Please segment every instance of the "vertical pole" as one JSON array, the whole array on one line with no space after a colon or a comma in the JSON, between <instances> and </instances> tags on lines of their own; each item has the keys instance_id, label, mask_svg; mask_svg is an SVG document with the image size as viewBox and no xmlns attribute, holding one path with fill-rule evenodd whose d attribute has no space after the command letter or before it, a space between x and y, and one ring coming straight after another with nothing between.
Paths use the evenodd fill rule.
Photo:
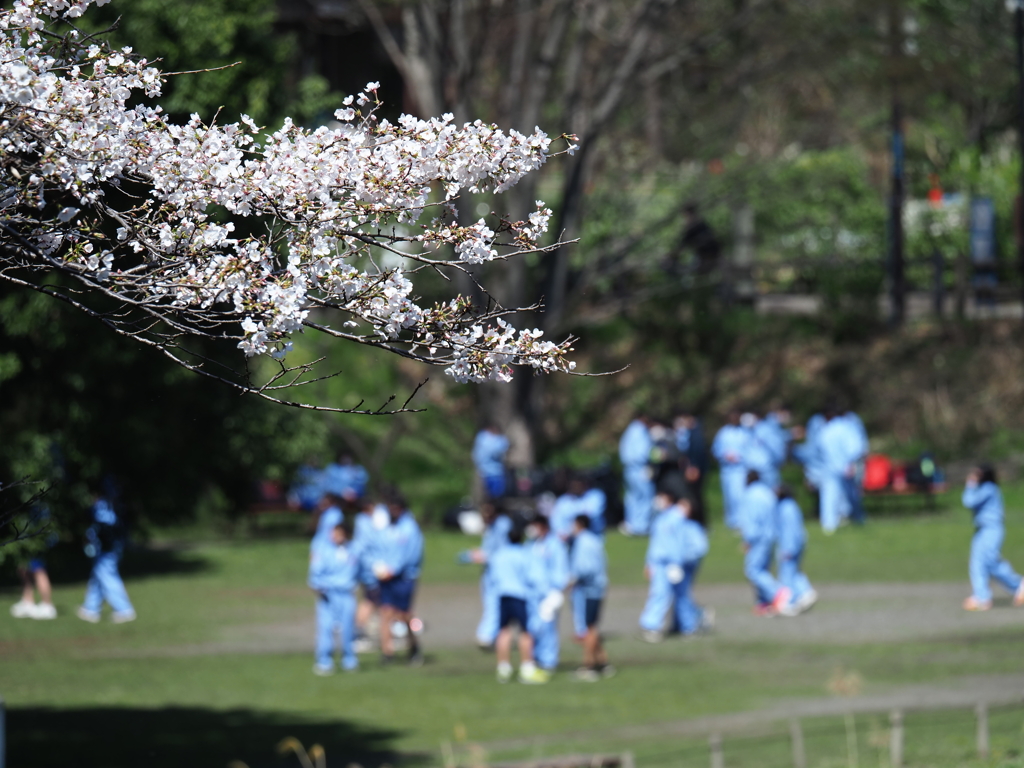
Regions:
<instances>
[{"instance_id":1,"label":"vertical pole","mask_svg":"<svg viewBox=\"0 0 1024 768\"><path fill-rule=\"evenodd\" d=\"M858 768L859 762L856 728L854 715L852 713L846 715L845 721L847 738L848 760L849 768Z\"/></svg>"},{"instance_id":2,"label":"vertical pole","mask_svg":"<svg viewBox=\"0 0 1024 768\"><path fill-rule=\"evenodd\" d=\"M977 733L976 737L978 757L983 760L988 758L989 752L989 739L988 716L987 705L983 702L979 702L976 707L977 729Z\"/></svg>"},{"instance_id":3,"label":"vertical pole","mask_svg":"<svg viewBox=\"0 0 1024 768\"><path fill-rule=\"evenodd\" d=\"M902 105L899 87L899 64L902 54L902 20L897 0L891 0L889 11L889 24L891 63L890 61L892 99L891 114L892 169L889 226L890 235L889 250L889 261L891 304L890 324L895 328L903 324L905 313L905 286L902 218L904 191L904 143Z\"/></svg>"},{"instance_id":4,"label":"vertical pole","mask_svg":"<svg viewBox=\"0 0 1024 768\"><path fill-rule=\"evenodd\" d=\"M1014 13L1015 19L1015 28L1018 82L1018 139L1020 150L1020 183L1017 204L1014 211L1015 219L1015 231L1017 235L1017 245L1018 267L1021 274L1022 286L1021 290L1022 308L1024 308L1024 0L1017 0Z\"/></svg>"},{"instance_id":5,"label":"vertical pole","mask_svg":"<svg viewBox=\"0 0 1024 768\"><path fill-rule=\"evenodd\" d=\"M794 768L806 768L806 759L803 736L800 721L794 717L790 722L790 732L791 736Z\"/></svg>"},{"instance_id":6,"label":"vertical pole","mask_svg":"<svg viewBox=\"0 0 1024 768\"><path fill-rule=\"evenodd\" d=\"M942 320L945 291L944 275L945 267L945 260L942 252L937 246L933 250L933 258L934 280L933 310L936 317Z\"/></svg>"},{"instance_id":7,"label":"vertical pole","mask_svg":"<svg viewBox=\"0 0 1024 768\"><path fill-rule=\"evenodd\" d=\"M903 713L899 710L893 710L890 715L890 768L902 768L904 736L903 725Z\"/></svg>"},{"instance_id":8,"label":"vertical pole","mask_svg":"<svg viewBox=\"0 0 1024 768\"><path fill-rule=\"evenodd\" d=\"M712 733L709 740L710 750L710 762L711 768L724 768L724 757L723 752L722 737L720 733Z\"/></svg>"}]
</instances>

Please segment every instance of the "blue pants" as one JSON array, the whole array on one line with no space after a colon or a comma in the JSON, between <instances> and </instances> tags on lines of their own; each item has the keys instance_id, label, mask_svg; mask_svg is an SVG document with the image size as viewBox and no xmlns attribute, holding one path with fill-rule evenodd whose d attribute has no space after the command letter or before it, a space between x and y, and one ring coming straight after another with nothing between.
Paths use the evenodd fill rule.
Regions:
<instances>
[{"instance_id":1,"label":"blue pants","mask_svg":"<svg viewBox=\"0 0 1024 768\"><path fill-rule=\"evenodd\" d=\"M549 622L542 621L538 614L539 599L531 599L528 604L529 617L528 622L528 630L534 641L534 655L537 665L546 670L553 670L557 668L560 656L559 613L556 612L554 619Z\"/></svg>"},{"instance_id":2,"label":"blue pants","mask_svg":"<svg viewBox=\"0 0 1024 768\"><path fill-rule=\"evenodd\" d=\"M624 498L625 523L632 533L639 534L646 534L649 528L655 492L655 486L649 475L649 471L647 465L629 465L624 468L625 491Z\"/></svg>"},{"instance_id":3,"label":"blue pants","mask_svg":"<svg viewBox=\"0 0 1024 768\"><path fill-rule=\"evenodd\" d=\"M843 477L842 480L843 489L850 519L854 523L861 524L865 522L866 515L863 503L861 479L856 476L851 478Z\"/></svg>"},{"instance_id":4,"label":"blue pants","mask_svg":"<svg viewBox=\"0 0 1024 768\"><path fill-rule=\"evenodd\" d=\"M648 597L640 618L640 625L643 630L660 631L664 628L666 614L671 613L670 628L685 634L691 634L700 627L703 611L692 599L691 590L700 566L700 560L683 565L683 580L676 584L670 583L667 573L668 566L664 564L655 564L650 567L651 576Z\"/></svg>"},{"instance_id":5,"label":"blue pants","mask_svg":"<svg viewBox=\"0 0 1024 768\"><path fill-rule=\"evenodd\" d=\"M476 631L476 638L479 643L486 645L493 644L499 632L499 610L500 596L489 588L486 569L480 579L480 590L482 606L482 615Z\"/></svg>"},{"instance_id":6,"label":"blue pants","mask_svg":"<svg viewBox=\"0 0 1024 768\"><path fill-rule=\"evenodd\" d=\"M773 541L766 541L758 541L751 543L745 556L744 565L744 574L754 589L757 602L761 604L771 603L781 586L770 571L773 555Z\"/></svg>"},{"instance_id":7,"label":"blue pants","mask_svg":"<svg viewBox=\"0 0 1024 768\"><path fill-rule=\"evenodd\" d=\"M746 469L738 465L723 465L720 472L723 497L725 526L733 530L739 529L739 511L742 497L746 488Z\"/></svg>"},{"instance_id":8,"label":"blue pants","mask_svg":"<svg viewBox=\"0 0 1024 768\"><path fill-rule=\"evenodd\" d=\"M1013 594L1021 585L1021 576L1016 573L1008 562L1001 557L1001 547L1004 536L1004 530L1001 525L979 528L973 535L970 554L969 573L974 597L982 602L993 599L989 581L993 578Z\"/></svg>"},{"instance_id":9,"label":"blue pants","mask_svg":"<svg viewBox=\"0 0 1024 768\"><path fill-rule=\"evenodd\" d=\"M844 512L846 499L842 476L835 473L826 471L822 473L819 489L820 495L820 518L822 529L827 532L832 532L837 529Z\"/></svg>"},{"instance_id":10,"label":"blue pants","mask_svg":"<svg viewBox=\"0 0 1024 768\"><path fill-rule=\"evenodd\" d=\"M802 560L804 553L804 548L788 556L781 552L777 552L778 572L778 579L781 584L792 591L792 599L796 600L812 589L810 582L801 569Z\"/></svg>"},{"instance_id":11,"label":"blue pants","mask_svg":"<svg viewBox=\"0 0 1024 768\"><path fill-rule=\"evenodd\" d=\"M105 552L100 554L94 559L91 573L87 586L83 607L86 611L97 612L101 610L103 601L109 603L114 612L121 613L130 613L134 611L118 569L119 553L113 552Z\"/></svg>"},{"instance_id":12,"label":"blue pants","mask_svg":"<svg viewBox=\"0 0 1024 768\"><path fill-rule=\"evenodd\" d=\"M328 590L325 595L317 599L316 611L317 627L315 658L317 665L326 668L334 668L335 631L340 635L342 667L347 670L358 668L358 662L353 646L355 631L355 618L357 602L354 592L343 590Z\"/></svg>"},{"instance_id":13,"label":"blue pants","mask_svg":"<svg viewBox=\"0 0 1024 768\"><path fill-rule=\"evenodd\" d=\"M649 565L650 577L648 596L639 620L641 628L645 630L659 632L663 630L666 614L674 602L674 586L669 581L667 575L667 565L659 563Z\"/></svg>"},{"instance_id":14,"label":"blue pants","mask_svg":"<svg viewBox=\"0 0 1024 768\"><path fill-rule=\"evenodd\" d=\"M586 609L586 595L578 588L574 588L571 594L573 626L574 635L577 637L583 637L587 632Z\"/></svg>"},{"instance_id":15,"label":"blue pants","mask_svg":"<svg viewBox=\"0 0 1024 768\"><path fill-rule=\"evenodd\" d=\"M505 495L506 485L505 475L490 475L482 477L483 483L488 499L500 499Z\"/></svg>"}]
</instances>

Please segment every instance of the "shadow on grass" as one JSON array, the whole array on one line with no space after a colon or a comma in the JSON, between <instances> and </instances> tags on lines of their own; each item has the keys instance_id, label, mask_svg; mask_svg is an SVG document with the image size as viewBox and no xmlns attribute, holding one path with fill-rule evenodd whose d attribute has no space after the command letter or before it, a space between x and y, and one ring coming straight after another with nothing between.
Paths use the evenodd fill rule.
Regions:
<instances>
[{"instance_id":1,"label":"shadow on grass","mask_svg":"<svg viewBox=\"0 0 1024 768\"><path fill-rule=\"evenodd\" d=\"M193 575L211 571L215 566L209 559L196 552L173 549L153 549L146 547L129 547L119 565L120 574L126 578L135 579L176 575ZM53 582L60 585L84 583L88 580L91 569L91 562L78 547L70 544L61 544L46 553L45 560L48 573ZM0 575L0 584L13 586L21 584L13 562L5 562Z\"/></svg>"},{"instance_id":2,"label":"shadow on grass","mask_svg":"<svg viewBox=\"0 0 1024 768\"><path fill-rule=\"evenodd\" d=\"M395 753L388 745L401 733L395 730L366 728L342 721L315 721L294 716L241 709L222 711L199 708L174 707L155 709L135 709L111 707L61 709L41 708L15 708L8 712L8 765L44 768L179 768L223 768L236 759L253 768L289 768L300 764L295 754L278 755L277 744L289 737L295 738L308 750L316 743L324 748L328 765L344 766L354 763L370 768L387 763L409 767L426 764L427 756Z\"/></svg>"}]
</instances>

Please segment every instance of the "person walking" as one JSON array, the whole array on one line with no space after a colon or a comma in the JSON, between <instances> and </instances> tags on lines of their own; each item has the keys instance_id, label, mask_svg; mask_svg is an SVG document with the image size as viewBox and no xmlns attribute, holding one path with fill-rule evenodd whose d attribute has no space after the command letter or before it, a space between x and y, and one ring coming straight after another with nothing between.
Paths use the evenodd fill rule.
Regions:
<instances>
[{"instance_id":1,"label":"person walking","mask_svg":"<svg viewBox=\"0 0 1024 768\"><path fill-rule=\"evenodd\" d=\"M963 603L964 610L975 611L989 610L993 604L990 582L993 578L1012 594L1014 606L1024 606L1024 580L1000 554L1004 536L1004 507L995 469L986 464L972 470L968 476L962 496L962 504L972 512L975 531L971 543L969 570L972 593Z\"/></svg>"}]
</instances>

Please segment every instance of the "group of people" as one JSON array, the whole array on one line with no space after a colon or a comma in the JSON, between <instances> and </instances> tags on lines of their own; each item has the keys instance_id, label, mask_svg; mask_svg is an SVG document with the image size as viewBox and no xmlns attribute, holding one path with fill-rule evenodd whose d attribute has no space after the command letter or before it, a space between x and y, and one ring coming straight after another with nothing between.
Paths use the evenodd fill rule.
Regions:
<instances>
[{"instance_id":1,"label":"group of people","mask_svg":"<svg viewBox=\"0 0 1024 768\"><path fill-rule=\"evenodd\" d=\"M368 499L346 499L332 493L325 493L318 503L316 528L310 546L308 584L316 595L316 640L314 674L325 676L335 672L335 651L340 650L342 670L350 671L358 668L358 640L367 638L372 620L377 619L382 663L389 664L395 659L395 632L398 627L408 643L408 662L415 667L423 663L423 656L418 637L423 625L413 614L413 601L423 562L424 542L420 527L401 494L392 489L380 504Z\"/></svg>"},{"instance_id":2,"label":"group of people","mask_svg":"<svg viewBox=\"0 0 1024 768\"><path fill-rule=\"evenodd\" d=\"M482 615L475 634L479 646L496 649L498 682L509 682L516 675L512 663L513 644L519 649L518 681L528 684L546 683L560 665L559 617L568 601L574 638L583 646L583 663L575 678L592 683L614 674L601 639L600 620L608 583L605 539L607 496L581 473L567 474L561 495L539 501L527 516L506 514L503 457L509 442L498 430L490 427L479 434L472 452L486 496L481 508L484 525L482 545L459 556L463 562L481 564ZM832 534L844 519L863 523L859 477L867 451L867 435L857 414L828 407L804 427L789 428L789 410L779 407L762 416L733 411L715 437L709 452L720 463L725 525L742 538L745 576L753 588L758 616L795 616L815 605L817 594L801 567L807 540L803 512L781 478L781 468L791 457L802 466L806 484L819 493L822 531ZM301 507L311 503L315 519L307 582L316 594L316 638L314 674L332 675L338 651L342 670L354 670L376 623L383 663L394 662L396 634L406 638L410 665L424 661L418 636L424 625L413 613L413 601L423 562L425 539L403 496L392 488L379 503L366 498L366 471L345 455L324 470L306 467L291 492ZM709 546L701 494L707 463L701 421L683 413L669 425L640 414L625 430L619 445L625 478L623 534L649 537L643 570L650 588L639 618L641 638L658 643L670 634L693 635L714 627L714 610L697 604L691 593ZM1024 606L1024 580L1001 555L1005 508L994 468L983 465L970 472L961 500L975 521L969 567L972 592L963 608L981 612L992 607L991 579L1010 591L1014 605ZM110 605L115 624L137 618L118 569L125 545L125 530L111 494L95 494L85 546L93 565L84 602L75 613L86 622L99 622L104 601ZM10 613L17 618L53 619L56 615L44 562L37 558L21 570L25 591Z\"/></svg>"},{"instance_id":3,"label":"group of people","mask_svg":"<svg viewBox=\"0 0 1024 768\"><path fill-rule=\"evenodd\" d=\"M481 547L461 554L461 562L483 565L480 584L483 613L476 631L477 643L484 648L494 646L497 658L497 680L504 683L512 679L511 650L514 630L518 629L519 681L528 684L546 684L558 665L560 656L559 615L568 593L571 602L575 638L583 645L583 666L576 670L575 677L581 681L594 682L614 674L614 668L608 664L599 629L601 610L608 582L606 557L603 538L593 517L582 511L572 517L568 528L555 529L555 517L538 513L528 524L504 514L499 501L489 500L483 506L485 527ZM603 523L603 515L596 519Z\"/></svg>"},{"instance_id":4,"label":"group of people","mask_svg":"<svg viewBox=\"0 0 1024 768\"><path fill-rule=\"evenodd\" d=\"M292 511L313 512L324 496L329 493L343 500L356 501L365 495L369 480L369 475L364 467L356 463L351 454L343 452L333 461L322 467L319 459L312 458L298 468L294 480L287 494L287 504Z\"/></svg>"}]
</instances>

